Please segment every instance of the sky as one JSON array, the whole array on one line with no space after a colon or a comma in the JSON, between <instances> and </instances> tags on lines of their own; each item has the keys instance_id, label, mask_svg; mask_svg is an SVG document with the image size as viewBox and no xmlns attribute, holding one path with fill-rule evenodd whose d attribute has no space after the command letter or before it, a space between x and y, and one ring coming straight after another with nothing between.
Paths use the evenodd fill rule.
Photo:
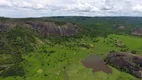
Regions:
<instances>
[{"instance_id":1,"label":"sky","mask_svg":"<svg viewBox=\"0 0 142 80\"><path fill-rule=\"evenodd\" d=\"M21 18L22 17L40 17L57 16L142 16L142 0L0 0L0 16L3 17Z\"/></svg>"}]
</instances>

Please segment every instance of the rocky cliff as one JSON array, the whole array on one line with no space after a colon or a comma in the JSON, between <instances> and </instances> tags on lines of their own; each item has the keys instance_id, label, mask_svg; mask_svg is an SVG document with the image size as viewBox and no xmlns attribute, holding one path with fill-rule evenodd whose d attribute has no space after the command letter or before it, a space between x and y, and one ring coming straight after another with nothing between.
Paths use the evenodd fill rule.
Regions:
<instances>
[{"instance_id":1,"label":"rocky cliff","mask_svg":"<svg viewBox=\"0 0 142 80\"><path fill-rule=\"evenodd\" d=\"M32 28L36 31L41 33L45 35L52 36L71 36L77 33L77 26L70 23L67 23L63 25L57 25L56 23L52 22L32 22L28 21L25 23L29 25L33 27Z\"/></svg>"},{"instance_id":2,"label":"rocky cliff","mask_svg":"<svg viewBox=\"0 0 142 80\"><path fill-rule=\"evenodd\" d=\"M33 29L35 31L40 33L44 35L51 36L72 36L76 34L78 32L77 27L77 26L70 23L66 23L61 25L57 24L55 23L57 22L45 21L16 21L18 22L14 21L16 22L12 21L14 22L9 21L8 23L8 21L3 23L1 21L0 24L0 32L4 32L8 31L9 28L16 27L16 26L29 27Z\"/></svg>"},{"instance_id":3,"label":"rocky cliff","mask_svg":"<svg viewBox=\"0 0 142 80\"><path fill-rule=\"evenodd\" d=\"M122 71L124 71L133 75L139 78L142 78L142 56L136 55L129 53L116 52L112 52L114 53L110 53L107 57L106 59L106 63L107 63L118 69Z\"/></svg>"}]
</instances>

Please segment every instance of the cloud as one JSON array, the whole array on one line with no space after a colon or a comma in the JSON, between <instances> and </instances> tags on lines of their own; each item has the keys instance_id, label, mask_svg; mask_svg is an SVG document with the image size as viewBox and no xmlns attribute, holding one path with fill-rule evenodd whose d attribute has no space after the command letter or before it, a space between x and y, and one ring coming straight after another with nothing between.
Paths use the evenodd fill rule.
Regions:
<instances>
[{"instance_id":1,"label":"cloud","mask_svg":"<svg viewBox=\"0 0 142 80\"><path fill-rule=\"evenodd\" d=\"M142 5L137 5L133 7L132 6L132 10L136 12L142 12Z\"/></svg>"},{"instance_id":2,"label":"cloud","mask_svg":"<svg viewBox=\"0 0 142 80\"><path fill-rule=\"evenodd\" d=\"M0 10L2 13L0 16L4 16L11 17L14 15L14 18L17 14L17 17L20 17L20 15L25 17L34 16L34 17L39 16L63 16L70 15L75 16L73 15L91 16L142 16L142 0L107 0L39 0L41 1L37 0L0 0ZM11 11L11 14L6 14L9 13L10 13Z\"/></svg>"},{"instance_id":3,"label":"cloud","mask_svg":"<svg viewBox=\"0 0 142 80\"><path fill-rule=\"evenodd\" d=\"M67 6L67 8L65 10L77 12L90 12L99 11L99 8L96 7L88 3L77 3L75 4L71 5L73 6Z\"/></svg>"},{"instance_id":4,"label":"cloud","mask_svg":"<svg viewBox=\"0 0 142 80\"><path fill-rule=\"evenodd\" d=\"M21 8L34 9L43 9L47 8L47 6L39 3L35 3L26 1L13 1L12 3L11 1L12 7L17 8Z\"/></svg>"},{"instance_id":5,"label":"cloud","mask_svg":"<svg viewBox=\"0 0 142 80\"><path fill-rule=\"evenodd\" d=\"M6 0L1 0L0 3L0 7L8 7L12 5Z\"/></svg>"}]
</instances>

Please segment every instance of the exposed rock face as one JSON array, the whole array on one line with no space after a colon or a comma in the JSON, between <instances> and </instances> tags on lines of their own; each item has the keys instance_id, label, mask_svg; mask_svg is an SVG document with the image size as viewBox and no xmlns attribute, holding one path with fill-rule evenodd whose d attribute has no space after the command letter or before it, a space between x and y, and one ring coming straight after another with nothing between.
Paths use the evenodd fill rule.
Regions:
<instances>
[{"instance_id":1,"label":"exposed rock face","mask_svg":"<svg viewBox=\"0 0 142 80\"><path fill-rule=\"evenodd\" d=\"M17 25L19 24L15 22L11 22L9 21L7 22L0 22L0 32L6 32L11 28L16 26Z\"/></svg>"},{"instance_id":2,"label":"exposed rock face","mask_svg":"<svg viewBox=\"0 0 142 80\"><path fill-rule=\"evenodd\" d=\"M124 28L125 30L125 27L121 25L120 27L119 25L119 29L123 30Z\"/></svg>"},{"instance_id":3,"label":"exposed rock face","mask_svg":"<svg viewBox=\"0 0 142 80\"><path fill-rule=\"evenodd\" d=\"M126 29L125 28L125 26L118 24L120 25L113 25L113 29L122 30Z\"/></svg>"},{"instance_id":4,"label":"exposed rock face","mask_svg":"<svg viewBox=\"0 0 142 80\"><path fill-rule=\"evenodd\" d=\"M28 24L32 26L34 30L39 32L45 35L52 36L71 36L77 33L77 26L70 23L68 23L64 25L57 25L53 22L25 22Z\"/></svg>"},{"instance_id":5,"label":"exposed rock face","mask_svg":"<svg viewBox=\"0 0 142 80\"><path fill-rule=\"evenodd\" d=\"M0 32L6 32L8 29L8 25L2 24L0 22Z\"/></svg>"},{"instance_id":6,"label":"exposed rock face","mask_svg":"<svg viewBox=\"0 0 142 80\"><path fill-rule=\"evenodd\" d=\"M16 21L14 22L8 21L4 23L1 23L0 21L0 32L4 32L8 31L9 28L12 28L18 26L16 25L20 26L24 27L22 26L27 27L32 27L33 30L47 36L72 36L76 34L78 30L77 31L77 26L70 23L67 23L63 25L59 25L54 22L42 21Z\"/></svg>"},{"instance_id":7,"label":"exposed rock face","mask_svg":"<svg viewBox=\"0 0 142 80\"><path fill-rule=\"evenodd\" d=\"M142 36L142 28L138 28L140 29L134 29L132 32L133 36L134 35Z\"/></svg>"},{"instance_id":8,"label":"exposed rock face","mask_svg":"<svg viewBox=\"0 0 142 80\"><path fill-rule=\"evenodd\" d=\"M135 55L130 53L124 53L114 52L110 54L109 54L106 59L106 63L107 63L115 67L116 68L129 73L139 78L142 78L142 56Z\"/></svg>"}]
</instances>

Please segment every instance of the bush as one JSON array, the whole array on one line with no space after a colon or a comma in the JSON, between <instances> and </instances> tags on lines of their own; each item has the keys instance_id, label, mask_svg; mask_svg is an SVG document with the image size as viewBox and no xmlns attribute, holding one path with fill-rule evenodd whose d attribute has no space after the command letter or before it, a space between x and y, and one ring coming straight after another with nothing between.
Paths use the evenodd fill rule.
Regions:
<instances>
[{"instance_id":1,"label":"bush","mask_svg":"<svg viewBox=\"0 0 142 80\"><path fill-rule=\"evenodd\" d=\"M23 65L17 64L16 64L12 66L8 69L4 69L6 70L2 72L1 75L2 77L15 76L24 76L25 74L24 70L22 66Z\"/></svg>"},{"instance_id":2,"label":"bush","mask_svg":"<svg viewBox=\"0 0 142 80\"><path fill-rule=\"evenodd\" d=\"M133 54L136 54L138 52L134 50L130 52Z\"/></svg>"},{"instance_id":3,"label":"bush","mask_svg":"<svg viewBox=\"0 0 142 80\"><path fill-rule=\"evenodd\" d=\"M6 39L8 39L8 42L7 42L11 48L13 54L14 53L24 53L33 51L35 47L36 41L32 33L28 30L25 28L17 27L13 29L6 33Z\"/></svg>"}]
</instances>

